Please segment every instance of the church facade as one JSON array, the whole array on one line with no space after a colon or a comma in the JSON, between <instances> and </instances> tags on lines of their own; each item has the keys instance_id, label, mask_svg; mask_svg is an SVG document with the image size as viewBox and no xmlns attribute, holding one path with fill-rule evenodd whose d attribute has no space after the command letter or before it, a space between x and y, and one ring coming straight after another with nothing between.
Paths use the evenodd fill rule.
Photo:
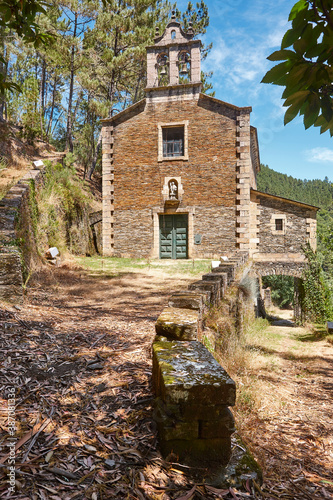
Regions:
<instances>
[{"instance_id":1,"label":"church facade","mask_svg":"<svg viewBox=\"0 0 333 500\"><path fill-rule=\"evenodd\" d=\"M238 252L246 252L255 260L286 260L295 262L305 260L300 247L309 242L314 249L316 242L316 207L259 192L255 183L260 164L257 131L250 123L251 107L238 107L201 93L200 41L195 39L192 27L186 33L173 17L162 35L156 34L154 45L147 47L147 85L145 98L111 118L103 120L103 255L115 256L172 259L201 258L218 258L222 255L231 256Z\"/></svg>"}]
</instances>

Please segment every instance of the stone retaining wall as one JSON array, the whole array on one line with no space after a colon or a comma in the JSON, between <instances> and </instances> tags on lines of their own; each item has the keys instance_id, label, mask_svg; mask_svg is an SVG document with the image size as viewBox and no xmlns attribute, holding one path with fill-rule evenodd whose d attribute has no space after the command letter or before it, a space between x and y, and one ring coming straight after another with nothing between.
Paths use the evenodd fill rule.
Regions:
<instances>
[{"instance_id":1,"label":"stone retaining wall","mask_svg":"<svg viewBox=\"0 0 333 500\"><path fill-rule=\"evenodd\" d=\"M29 269L32 259L37 256L37 250L35 241L33 224L30 211L30 198L33 194L35 187L39 185L42 181L42 174L40 169L32 169L13 187L9 190L5 197L0 201L0 299L13 303L20 303L23 299L23 278L22 269ZM26 251L21 251L23 247Z\"/></svg>"},{"instance_id":2,"label":"stone retaining wall","mask_svg":"<svg viewBox=\"0 0 333 500\"><path fill-rule=\"evenodd\" d=\"M155 417L158 430L161 452L165 456L171 453L184 463L195 465L204 462L210 464L218 463L222 465L227 464L231 453L231 435L234 431L234 420L229 407L235 404L236 391L234 382L201 342L204 332L204 318L209 306L217 304L223 297L227 288L235 278L237 267L245 263L247 259L247 253L239 253L233 261L223 262L210 273L204 275L202 279L189 285L188 290L175 293L169 298L168 305L162 312L156 322L156 336L153 346L153 384L156 396Z\"/></svg>"}]
</instances>

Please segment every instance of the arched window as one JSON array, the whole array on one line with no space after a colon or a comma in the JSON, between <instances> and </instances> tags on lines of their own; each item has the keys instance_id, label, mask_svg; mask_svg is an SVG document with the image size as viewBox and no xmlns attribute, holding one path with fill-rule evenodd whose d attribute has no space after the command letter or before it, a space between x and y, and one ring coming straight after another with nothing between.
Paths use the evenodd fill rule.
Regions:
<instances>
[{"instance_id":1,"label":"arched window","mask_svg":"<svg viewBox=\"0 0 333 500\"><path fill-rule=\"evenodd\" d=\"M176 32L177 31L173 30L171 32L171 38L173 41L176 37Z\"/></svg>"},{"instance_id":2,"label":"arched window","mask_svg":"<svg viewBox=\"0 0 333 500\"><path fill-rule=\"evenodd\" d=\"M158 83L159 86L165 86L169 84L169 59L167 54L163 53L158 55L157 60Z\"/></svg>"},{"instance_id":3,"label":"arched window","mask_svg":"<svg viewBox=\"0 0 333 500\"><path fill-rule=\"evenodd\" d=\"M186 51L181 51L179 54L178 58L179 78L179 83L186 83L190 82L191 64L190 54Z\"/></svg>"}]
</instances>

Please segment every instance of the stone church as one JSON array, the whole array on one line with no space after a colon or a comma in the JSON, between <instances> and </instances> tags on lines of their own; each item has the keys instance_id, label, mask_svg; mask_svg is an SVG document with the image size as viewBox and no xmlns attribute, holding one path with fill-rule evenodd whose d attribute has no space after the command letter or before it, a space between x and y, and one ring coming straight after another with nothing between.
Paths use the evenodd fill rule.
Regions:
<instances>
[{"instance_id":1,"label":"stone church","mask_svg":"<svg viewBox=\"0 0 333 500\"><path fill-rule=\"evenodd\" d=\"M238 252L245 252L254 260L261 262L283 262L296 263L305 260L300 248L308 241L314 249L316 242L316 207L257 191L256 178L260 165L257 131L250 123L251 107L239 107L201 93L200 40L195 39L192 26L185 32L173 15L162 36L157 31L153 46L147 47L147 80L146 97L113 117L103 120L103 254L110 256L137 257L166 259L217 258L223 255L231 256Z\"/></svg>"}]
</instances>

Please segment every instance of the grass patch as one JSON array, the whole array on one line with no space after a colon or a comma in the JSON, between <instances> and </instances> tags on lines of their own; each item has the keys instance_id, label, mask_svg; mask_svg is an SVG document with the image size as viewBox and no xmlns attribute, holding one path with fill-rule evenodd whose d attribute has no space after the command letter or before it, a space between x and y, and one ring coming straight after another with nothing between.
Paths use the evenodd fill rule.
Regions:
<instances>
[{"instance_id":1,"label":"grass patch","mask_svg":"<svg viewBox=\"0 0 333 500\"><path fill-rule=\"evenodd\" d=\"M171 275L181 274L193 276L205 273L210 271L211 261L209 260L170 260L166 261L162 260L137 259L129 258L105 257L98 256L83 257L74 257L77 263L84 268L99 273L116 275L122 273L130 272L134 270L159 270Z\"/></svg>"},{"instance_id":2,"label":"grass patch","mask_svg":"<svg viewBox=\"0 0 333 500\"><path fill-rule=\"evenodd\" d=\"M297 336L297 340L301 342L317 342L323 340L324 338L329 336L327 330L324 325L316 324L304 335Z\"/></svg>"}]
</instances>

